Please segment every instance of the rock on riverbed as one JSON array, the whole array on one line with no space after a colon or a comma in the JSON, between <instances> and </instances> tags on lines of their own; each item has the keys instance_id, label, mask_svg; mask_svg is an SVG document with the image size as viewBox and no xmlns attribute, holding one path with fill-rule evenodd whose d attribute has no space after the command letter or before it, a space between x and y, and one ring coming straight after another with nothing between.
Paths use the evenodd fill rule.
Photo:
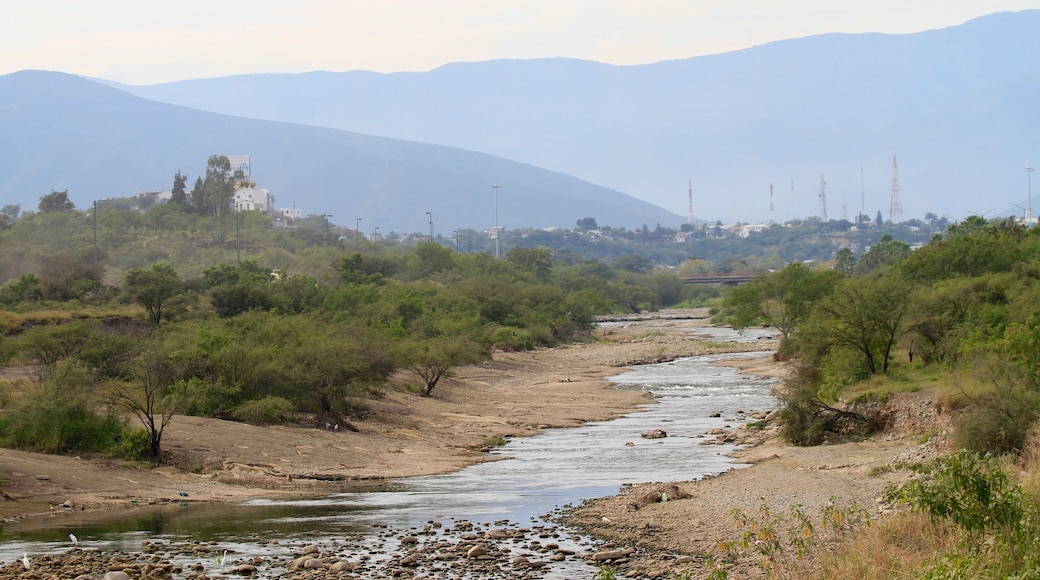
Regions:
<instances>
[{"instance_id":1,"label":"rock on riverbed","mask_svg":"<svg viewBox=\"0 0 1040 580\"><path fill-rule=\"evenodd\" d=\"M622 563L636 551L625 547L595 547L589 540L567 534L554 526L523 527L505 522L481 525L461 520L448 523L432 521L423 527L404 530L383 529L364 538L351 537L308 544L272 541L266 543L271 555L244 555L217 543L170 543L147 540L136 553L78 547L51 554L30 554L28 570L21 560L0 566L0 578L33 579L115 580L140 578L202 580L221 578L264 578L306 580L386 577L401 578L439 577L537 579L563 566L594 574L597 567Z\"/></svg>"}]
</instances>

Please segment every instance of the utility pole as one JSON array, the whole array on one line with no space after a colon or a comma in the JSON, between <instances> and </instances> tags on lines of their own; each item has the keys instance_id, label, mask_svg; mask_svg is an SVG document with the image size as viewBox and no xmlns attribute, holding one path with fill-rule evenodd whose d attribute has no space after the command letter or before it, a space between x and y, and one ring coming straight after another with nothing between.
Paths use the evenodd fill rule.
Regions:
<instances>
[{"instance_id":1,"label":"utility pole","mask_svg":"<svg viewBox=\"0 0 1040 580\"><path fill-rule=\"evenodd\" d=\"M1031 196L1031 174L1034 170L1033 166L1028 166L1024 169L1027 175L1028 198L1028 202L1026 216L1026 223L1031 224L1033 219L1032 215Z\"/></svg>"},{"instance_id":2,"label":"utility pole","mask_svg":"<svg viewBox=\"0 0 1040 580\"><path fill-rule=\"evenodd\" d=\"M93 227L94 249L94 268L96 273L98 269L98 245L97 222L97 202L98 201L94 200L93 205Z\"/></svg>"},{"instance_id":3,"label":"utility pole","mask_svg":"<svg viewBox=\"0 0 1040 580\"><path fill-rule=\"evenodd\" d=\"M500 258L499 233L499 222L498 199L498 190L502 187L498 184L493 184L493 188L495 192L495 239L496 259Z\"/></svg>"}]
</instances>

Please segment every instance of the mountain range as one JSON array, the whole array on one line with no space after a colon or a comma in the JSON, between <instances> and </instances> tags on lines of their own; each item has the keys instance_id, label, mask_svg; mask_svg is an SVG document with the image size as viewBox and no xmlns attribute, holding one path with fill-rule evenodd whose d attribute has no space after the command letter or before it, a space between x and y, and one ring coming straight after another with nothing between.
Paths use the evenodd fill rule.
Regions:
<instances>
[{"instance_id":1,"label":"mountain range","mask_svg":"<svg viewBox=\"0 0 1040 580\"><path fill-rule=\"evenodd\" d=\"M30 209L50 189L66 189L79 206L99 196L124 196L140 190L169 188L175 171L198 175L210 154L249 154L259 186L271 189L278 207L295 206L352 226L357 218L382 231L426 231L428 210L440 234L458 228L571 226L585 216L613 226L678 225L692 215L700 221L753 222L825 214L832 219L891 212L895 184L904 220L930 212L956 218L971 214L1014 214L1031 205L1031 177L1023 168L1040 161L1040 61L1040 9L989 15L958 26L912 34L828 34L771 43L729 53L635 66L618 66L568 59L504 60L451 64L430 71L385 74L362 71L243 75L136 87L50 72L25 71L0 78L0 205L12 199Z\"/></svg>"},{"instance_id":2,"label":"mountain range","mask_svg":"<svg viewBox=\"0 0 1040 580\"><path fill-rule=\"evenodd\" d=\"M1026 165L1040 163L1040 28L1040 9L992 14L953 27L910 34L828 34L775 42L729 53L635 66L618 66L566 59L512 60L450 64L431 71L384 74L363 72L246 75L125 88L139 96L229 114L323 126L480 151L561 172L627 193L686 217L691 185L694 216L710 221L763 221L769 218L770 183L777 220L821 214L821 175L829 218L880 211L889 219L893 176L897 176L904 216L1018 211L1010 203L1028 204Z\"/></svg>"},{"instance_id":3,"label":"mountain range","mask_svg":"<svg viewBox=\"0 0 1040 580\"><path fill-rule=\"evenodd\" d=\"M361 217L366 231L379 227L382 232L425 232L431 219L442 235L459 228L492 229L497 223L506 228L572 226L580 219L594 215L606 223L636 228L645 223L675 222L679 217L638 199L562 174L480 153L305 125L256 120L213 113L147 100L91 80L56 72L26 71L0 76L0 205L19 203L26 210L35 209L37 200L52 189L65 190L79 208L99 199L131 196L140 191L170 189L177 170L189 176L189 189L196 175L204 174L210 154L250 155L257 186L271 191L277 208L297 208L305 215L329 215L332 222L355 227Z\"/></svg>"}]
</instances>

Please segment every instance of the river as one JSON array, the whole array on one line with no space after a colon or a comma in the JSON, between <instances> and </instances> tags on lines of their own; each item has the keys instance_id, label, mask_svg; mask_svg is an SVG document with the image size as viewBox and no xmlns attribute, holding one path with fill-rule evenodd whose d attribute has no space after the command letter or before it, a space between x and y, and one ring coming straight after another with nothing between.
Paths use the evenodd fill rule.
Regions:
<instances>
[{"instance_id":1,"label":"river","mask_svg":"<svg viewBox=\"0 0 1040 580\"><path fill-rule=\"evenodd\" d=\"M610 379L617 388L651 391L656 402L615 420L589 423L577 428L549 430L537 436L513 439L493 452L502 460L477 464L451 474L407 479L313 500L261 500L235 504L187 504L175 509L134 512L126 518L54 528L5 525L0 531L0 561L11 562L26 554L41 554L70 548L69 533L76 535L81 546L132 551L140 550L142 541L184 542L188 541L215 542L239 555L274 556L295 544L336 541L383 544L384 530L418 529L434 521L448 529L466 520L490 527L497 525L552 526L545 516L586 499L615 494L627 483L687 481L739 467L730 457L735 445L703 444L715 438L704 434L714 428L730 428L748 420L747 413L775 408L770 380L742 375L733 368L712 364L717 360L760 357L768 353L754 352L688 357L665 363L633 367ZM589 542L576 533L558 526L553 535L556 542L580 552ZM711 340L756 340L760 333L738 334L726 328L701 328L697 333L711 332ZM667 432L667 438L649 439L640 435L657 428ZM560 563L562 578L571 564Z\"/></svg>"}]
</instances>

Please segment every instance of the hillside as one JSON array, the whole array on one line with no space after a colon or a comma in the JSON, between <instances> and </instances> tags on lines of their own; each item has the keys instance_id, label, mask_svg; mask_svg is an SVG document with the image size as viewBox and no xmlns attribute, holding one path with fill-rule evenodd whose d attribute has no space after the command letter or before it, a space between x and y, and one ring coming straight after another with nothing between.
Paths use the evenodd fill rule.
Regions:
<instances>
[{"instance_id":1,"label":"hillside","mask_svg":"<svg viewBox=\"0 0 1040 580\"><path fill-rule=\"evenodd\" d=\"M364 71L247 75L124 88L139 96L228 114L317 125L480 151L556 170L617 189L686 216L688 183L692 180L695 217L709 221L767 221L772 200L779 221L819 214L820 175L824 176L830 217L882 211L889 217L893 154L898 157L905 218L919 217L941 204L953 218L990 211L999 216L1017 212L1011 203L1026 206L1028 193L1023 167L1038 164L1040 109L1031 97L1039 88L1040 10L988 15L958 26L912 34L829 34L777 42L729 53L637 66L617 66L567 59L509 60L450 64L431 71L381 74Z\"/></svg>"},{"instance_id":2,"label":"hillside","mask_svg":"<svg viewBox=\"0 0 1040 580\"><path fill-rule=\"evenodd\" d=\"M254 179L275 196L275 208L299 208L305 216L329 214L334 222L353 226L360 217L366 229L378 227L384 232L427 232L429 211L437 231L447 236L456 229L490 230L497 224L507 228L573 226L577 220L590 216L616 226L636 228L645 223L679 224L681 217L630 196L558 173L480 153L318 127L231 117L142 99L94 81L60 73L25 71L0 77L0 205L20 204L23 210L35 210L38 199L52 190L66 190L79 208L87 207L97 199L132 196L138 192L170 189L177 170L189 176L189 186L204 169L209 155L251 155ZM497 196L492 184L502 185Z\"/></svg>"}]
</instances>

